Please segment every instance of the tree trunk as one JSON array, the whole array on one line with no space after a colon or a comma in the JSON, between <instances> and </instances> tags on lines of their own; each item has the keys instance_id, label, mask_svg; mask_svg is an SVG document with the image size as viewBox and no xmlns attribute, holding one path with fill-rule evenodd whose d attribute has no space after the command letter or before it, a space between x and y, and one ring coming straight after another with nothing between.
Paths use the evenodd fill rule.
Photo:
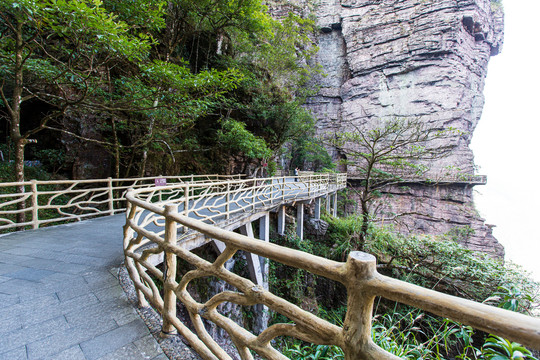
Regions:
<instances>
[{"instance_id":1,"label":"tree trunk","mask_svg":"<svg viewBox=\"0 0 540 360\"><path fill-rule=\"evenodd\" d=\"M115 164L114 177L117 179L121 178L120 177L120 146L118 137L116 129L116 124L115 119L111 117L111 126L113 135L114 143L114 154Z\"/></svg>"},{"instance_id":2,"label":"tree trunk","mask_svg":"<svg viewBox=\"0 0 540 360\"><path fill-rule=\"evenodd\" d=\"M144 176L148 154L148 144L144 145L144 146L141 163L139 174L139 177L144 177ZM153 130L155 122L155 118L152 114L147 135L148 141L150 141L153 135ZM153 106L155 109L158 105L159 101L157 98L154 101Z\"/></svg>"},{"instance_id":3,"label":"tree trunk","mask_svg":"<svg viewBox=\"0 0 540 360\"><path fill-rule=\"evenodd\" d=\"M360 251L364 251L364 247L367 239L367 234L369 229L370 219L369 212L368 201L362 198L361 197L360 203L361 201L361 212L362 224L360 229L358 249Z\"/></svg>"},{"instance_id":4,"label":"tree trunk","mask_svg":"<svg viewBox=\"0 0 540 360\"><path fill-rule=\"evenodd\" d=\"M14 168L15 174L15 181L19 183L16 188L18 194L25 194L25 188L23 183L25 179L24 176L24 150L26 142L25 139L20 138L16 141L14 141L15 145L15 164ZM24 223L26 219L26 215L24 211L23 211L26 207L26 201L20 201L17 205L17 210L22 211L17 214L17 223ZM23 230L23 228L17 228L17 230Z\"/></svg>"},{"instance_id":5,"label":"tree trunk","mask_svg":"<svg viewBox=\"0 0 540 360\"><path fill-rule=\"evenodd\" d=\"M15 62L14 73L15 81L13 89L11 106L9 108L11 124L11 136L12 142L15 147L15 164L14 168L15 174L15 180L20 183L17 187L17 193L24 194L25 190L23 183L24 181L24 150L27 140L22 137L20 128L22 95L23 91L23 54L24 50L23 33L23 22L18 22L16 27ZM17 209L21 211L17 216L17 222L21 223L25 222L25 214L22 210L26 208L24 200L17 204Z\"/></svg>"}]
</instances>

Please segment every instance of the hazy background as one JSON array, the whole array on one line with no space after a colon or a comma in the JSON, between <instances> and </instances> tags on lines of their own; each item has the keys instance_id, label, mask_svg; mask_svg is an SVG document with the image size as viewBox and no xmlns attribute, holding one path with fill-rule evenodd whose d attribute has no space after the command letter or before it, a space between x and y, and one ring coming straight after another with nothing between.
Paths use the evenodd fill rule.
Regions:
<instances>
[{"instance_id":1,"label":"hazy background","mask_svg":"<svg viewBox=\"0 0 540 360\"><path fill-rule=\"evenodd\" d=\"M488 224L495 224L494 235L506 248L506 258L515 262L534 272L535 279L540 280L540 186L536 185L540 182L540 67L540 26L538 18L540 14L540 3L536 1L516 0L503 0L505 15L505 40L501 54L491 58L484 94L486 101L482 118L474 134L471 146L475 154L475 163L480 166L479 174L484 174L488 176L487 186L477 186L475 196L477 208Z\"/></svg>"}]
</instances>

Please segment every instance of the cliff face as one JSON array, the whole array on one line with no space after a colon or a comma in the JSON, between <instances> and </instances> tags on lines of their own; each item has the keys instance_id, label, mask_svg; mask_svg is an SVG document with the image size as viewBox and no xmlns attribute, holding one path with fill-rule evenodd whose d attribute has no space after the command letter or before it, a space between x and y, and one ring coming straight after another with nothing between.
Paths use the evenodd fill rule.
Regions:
<instances>
[{"instance_id":1,"label":"cliff face","mask_svg":"<svg viewBox=\"0 0 540 360\"><path fill-rule=\"evenodd\" d=\"M318 60L327 76L316 80L322 86L319 94L311 99L307 105L318 119L317 126L321 133L335 131L346 131L351 122L359 125L391 118L418 118L436 128L457 128L463 133L449 140L453 150L451 155L432 164L432 175L440 174L450 166L463 174L474 174L474 160L469 145L474 130L480 118L484 102L483 91L489 58L500 51L503 39L503 12L492 8L491 0L320 0L316 5L315 10L320 31ZM413 186L405 190L396 188L388 191L394 198L385 210L394 214L411 214L401 218L405 228L411 231L434 233L443 233L456 226L475 229L466 246L496 255L503 255L505 251L491 234L491 230L476 213L472 206L472 187L449 184L443 188L431 186Z\"/></svg>"}]
</instances>

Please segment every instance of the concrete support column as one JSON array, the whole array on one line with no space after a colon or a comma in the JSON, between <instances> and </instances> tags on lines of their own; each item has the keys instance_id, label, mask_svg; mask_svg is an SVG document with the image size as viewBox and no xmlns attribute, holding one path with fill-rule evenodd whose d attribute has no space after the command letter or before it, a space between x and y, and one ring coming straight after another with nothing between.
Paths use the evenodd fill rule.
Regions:
<instances>
[{"instance_id":1,"label":"concrete support column","mask_svg":"<svg viewBox=\"0 0 540 360\"><path fill-rule=\"evenodd\" d=\"M257 304L255 307L257 314L254 325L254 330L259 333L263 331L268 327L269 317L269 312L267 307L261 304ZM263 241L269 242L270 217L268 213L259 219L259 239ZM260 263L260 267L262 271L262 275L263 281L262 285L265 290L269 290L269 284L268 280L269 276L269 259L259 256L258 256Z\"/></svg>"},{"instance_id":2,"label":"concrete support column","mask_svg":"<svg viewBox=\"0 0 540 360\"><path fill-rule=\"evenodd\" d=\"M331 200L331 196L332 195L328 194L326 196L326 211L329 215L331 207L330 205L332 204L330 204Z\"/></svg>"},{"instance_id":3,"label":"concrete support column","mask_svg":"<svg viewBox=\"0 0 540 360\"><path fill-rule=\"evenodd\" d=\"M259 238L260 240L269 241L270 218L270 217L268 213L267 214L260 218L259 221Z\"/></svg>"},{"instance_id":4,"label":"concrete support column","mask_svg":"<svg viewBox=\"0 0 540 360\"><path fill-rule=\"evenodd\" d=\"M258 285L263 286L264 282L262 274L262 270L260 264L259 256L255 254L251 253L246 253L246 259L248 264L248 268L252 281ZM251 222L239 228L241 234L249 237L255 239Z\"/></svg>"},{"instance_id":5,"label":"concrete support column","mask_svg":"<svg viewBox=\"0 0 540 360\"><path fill-rule=\"evenodd\" d=\"M321 197L317 197L315 200L315 204L314 215L315 219L320 219L321 211Z\"/></svg>"},{"instance_id":6,"label":"concrete support column","mask_svg":"<svg viewBox=\"0 0 540 360\"><path fill-rule=\"evenodd\" d=\"M246 259L248 263L248 268L252 280L258 285L267 290L268 290L268 275L269 267L268 260L252 253L246 253ZM268 326L269 314L267 307L261 304L255 304L255 314L253 330L258 334L265 330ZM259 219L259 239L263 241L269 241L269 214L267 214ZM249 223L240 228L240 233L254 239L252 223Z\"/></svg>"},{"instance_id":7,"label":"concrete support column","mask_svg":"<svg viewBox=\"0 0 540 360\"><path fill-rule=\"evenodd\" d=\"M279 235L285 235L285 227L286 223L285 210L286 209L285 206L280 206L278 210L278 226L277 231Z\"/></svg>"},{"instance_id":8,"label":"concrete support column","mask_svg":"<svg viewBox=\"0 0 540 360\"><path fill-rule=\"evenodd\" d=\"M332 195L333 200L332 203L333 206L332 211L332 215L335 217L337 217L337 192Z\"/></svg>"},{"instance_id":9,"label":"concrete support column","mask_svg":"<svg viewBox=\"0 0 540 360\"><path fill-rule=\"evenodd\" d=\"M214 247L219 254L223 253L225 251L226 247L225 243L224 243L221 241L214 239L213 241Z\"/></svg>"},{"instance_id":10,"label":"concrete support column","mask_svg":"<svg viewBox=\"0 0 540 360\"><path fill-rule=\"evenodd\" d=\"M296 233L300 239L303 239L303 231L304 211L304 204L302 203L297 203L297 229Z\"/></svg>"},{"instance_id":11,"label":"concrete support column","mask_svg":"<svg viewBox=\"0 0 540 360\"><path fill-rule=\"evenodd\" d=\"M270 240L269 234L270 224L270 218L269 214L267 214L259 219L259 239L263 241L269 242ZM269 264L268 259L263 257L259 256L260 264L262 272L263 278L263 282L262 286L268 291L268 282Z\"/></svg>"}]
</instances>

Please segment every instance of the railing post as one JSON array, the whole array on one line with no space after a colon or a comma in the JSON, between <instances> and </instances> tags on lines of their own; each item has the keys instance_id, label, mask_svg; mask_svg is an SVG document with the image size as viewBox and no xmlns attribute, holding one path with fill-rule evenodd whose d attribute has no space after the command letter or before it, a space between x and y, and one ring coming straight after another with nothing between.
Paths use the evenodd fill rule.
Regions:
<instances>
[{"instance_id":1,"label":"railing post","mask_svg":"<svg viewBox=\"0 0 540 360\"><path fill-rule=\"evenodd\" d=\"M230 217L230 182L227 182L226 195L226 219L229 219Z\"/></svg>"},{"instance_id":2,"label":"railing post","mask_svg":"<svg viewBox=\"0 0 540 360\"><path fill-rule=\"evenodd\" d=\"M189 204L190 198L189 194L190 190L190 185L188 184L184 186L184 215L187 216L189 215L188 210L189 212Z\"/></svg>"},{"instance_id":3,"label":"railing post","mask_svg":"<svg viewBox=\"0 0 540 360\"><path fill-rule=\"evenodd\" d=\"M286 185L285 185L287 177L286 179L286 177L282 177L281 193L282 201L286 200L285 199L285 189Z\"/></svg>"},{"instance_id":4,"label":"railing post","mask_svg":"<svg viewBox=\"0 0 540 360\"><path fill-rule=\"evenodd\" d=\"M255 192L257 185L257 181L255 177L254 180L252 188L252 208L254 211L255 207Z\"/></svg>"},{"instance_id":5,"label":"railing post","mask_svg":"<svg viewBox=\"0 0 540 360\"><path fill-rule=\"evenodd\" d=\"M35 180L31 180L32 202L32 228L35 229L39 228L38 209L39 211L38 196L37 181Z\"/></svg>"},{"instance_id":6,"label":"railing post","mask_svg":"<svg viewBox=\"0 0 540 360\"><path fill-rule=\"evenodd\" d=\"M375 360L396 360L400 358L390 354L375 345L371 337L372 316L373 306L375 295L363 288L362 284L363 280L367 280L376 275L376 260L373 255L357 251L349 253L346 265L347 273L344 277L349 280L346 285L348 297L347 302L347 313L345 318L343 327L345 360L354 360L358 359Z\"/></svg>"},{"instance_id":7,"label":"railing post","mask_svg":"<svg viewBox=\"0 0 540 360\"><path fill-rule=\"evenodd\" d=\"M160 190L158 190L158 195L160 204L162 201L162 191ZM158 177L158 178L162 178L162 177L161 173ZM156 185L156 181L154 178L154 182Z\"/></svg>"},{"instance_id":8,"label":"railing post","mask_svg":"<svg viewBox=\"0 0 540 360\"><path fill-rule=\"evenodd\" d=\"M114 213L114 198L112 182L112 178L110 177L107 178L108 188L108 202L110 215L113 215Z\"/></svg>"},{"instance_id":9,"label":"railing post","mask_svg":"<svg viewBox=\"0 0 540 360\"><path fill-rule=\"evenodd\" d=\"M174 285L176 278L177 261L175 252L165 251L164 272L164 277L163 281L164 287L164 301L162 318L163 316L162 335L166 336L176 334L176 328L174 327L169 319L176 318L176 295L174 291ZM175 246L177 238L177 226L176 221L172 220L170 216L172 214L177 213L178 209L177 205L165 205L165 241L168 245Z\"/></svg>"}]
</instances>

